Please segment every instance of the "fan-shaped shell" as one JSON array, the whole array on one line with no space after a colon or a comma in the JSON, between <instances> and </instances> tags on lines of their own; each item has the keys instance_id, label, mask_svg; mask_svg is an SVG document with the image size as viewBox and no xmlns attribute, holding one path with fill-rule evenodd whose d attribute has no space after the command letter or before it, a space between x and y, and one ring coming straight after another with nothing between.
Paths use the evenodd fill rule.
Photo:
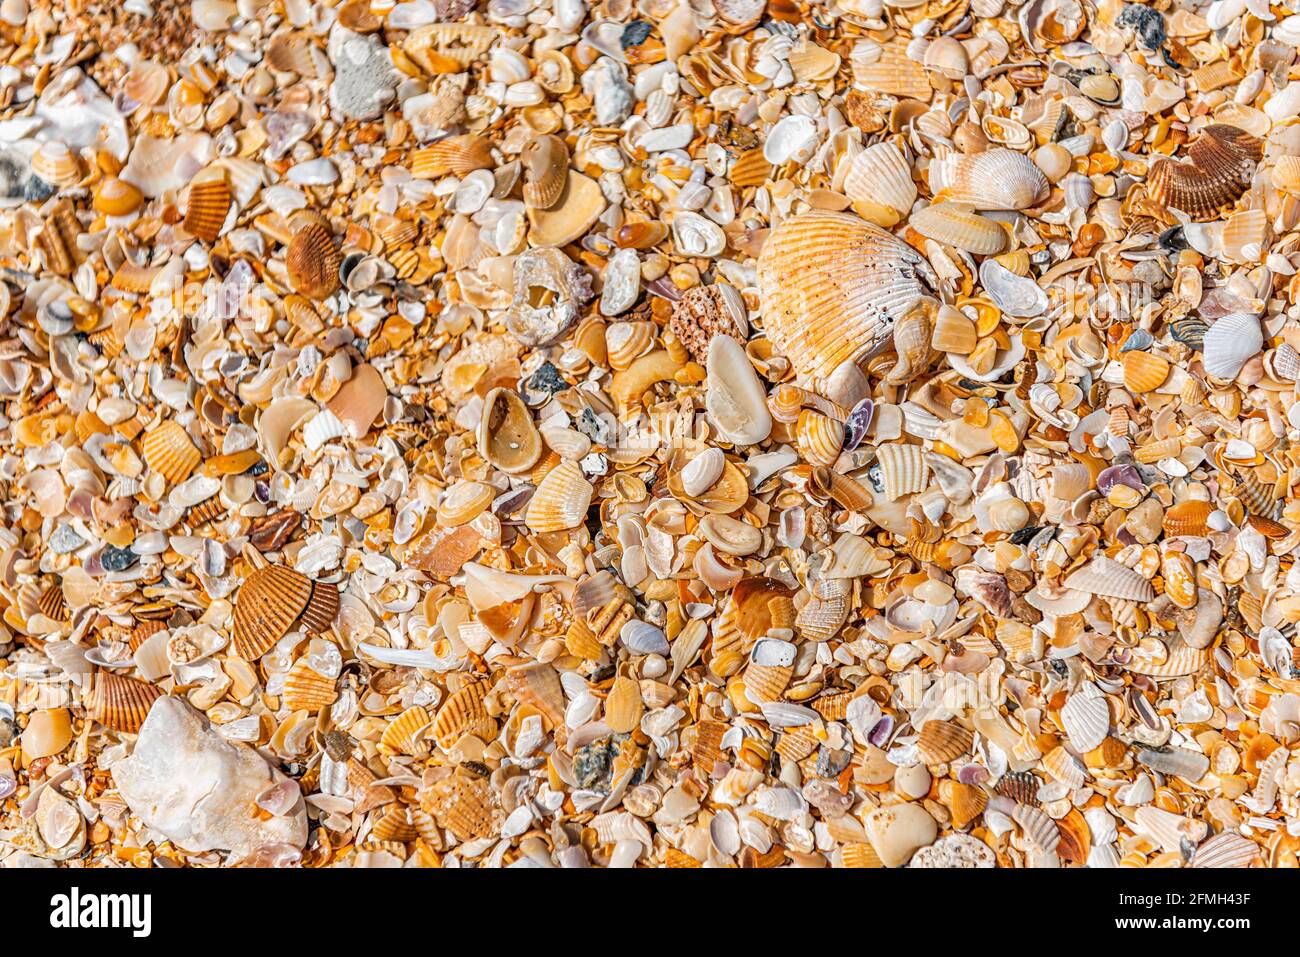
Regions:
<instances>
[{"instance_id":1,"label":"fan-shaped shell","mask_svg":"<svg viewBox=\"0 0 1300 957\"><path fill-rule=\"evenodd\" d=\"M1235 379L1246 362L1260 351L1263 345L1263 336L1259 321L1255 316L1247 313L1234 313L1222 317L1215 321L1204 335L1202 361L1207 375L1221 379Z\"/></svg>"},{"instance_id":2,"label":"fan-shaped shell","mask_svg":"<svg viewBox=\"0 0 1300 957\"><path fill-rule=\"evenodd\" d=\"M438 710L433 726L434 737L440 748L448 752L464 734L485 735L491 734L496 724L486 711L484 703L487 687L486 682L476 681L468 684L450 696Z\"/></svg>"},{"instance_id":3,"label":"fan-shaped shell","mask_svg":"<svg viewBox=\"0 0 1300 957\"><path fill-rule=\"evenodd\" d=\"M879 56L865 63L854 55L853 74L858 87L900 97L929 101L933 92L924 65L908 57L906 42L891 42L881 47Z\"/></svg>"},{"instance_id":4,"label":"fan-shaped shell","mask_svg":"<svg viewBox=\"0 0 1300 957\"><path fill-rule=\"evenodd\" d=\"M1187 150L1186 160L1158 159L1151 165L1147 180L1147 193L1153 200L1187 213L1197 220L1213 219L1222 207L1236 201L1246 189L1262 154L1262 141L1244 130L1224 124L1210 124Z\"/></svg>"},{"instance_id":5,"label":"fan-shaped shell","mask_svg":"<svg viewBox=\"0 0 1300 957\"><path fill-rule=\"evenodd\" d=\"M233 201L233 194L227 181L223 178L207 178L190 185L187 211L182 227L192 235L206 242L214 242L220 235Z\"/></svg>"},{"instance_id":6,"label":"fan-shaped shell","mask_svg":"<svg viewBox=\"0 0 1300 957\"><path fill-rule=\"evenodd\" d=\"M564 722L565 700L558 673L550 664L535 663L512 668L505 675L506 686L520 704L527 705L542 714L552 727L561 727Z\"/></svg>"},{"instance_id":7,"label":"fan-shaped shell","mask_svg":"<svg viewBox=\"0 0 1300 957\"><path fill-rule=\"evenodd\" d=\"M1195 868L1246 868L1261 855L1261 849L1254 842L1240 834L1230 831L1224 831L1209 838L1198 846L1191 861L1191 866Z\"/></svg>"},{"instance_id":8,"label":"fan-shaped shell","mask_svg":"<svg viewBox=\"0 0 1300 957\"><path fill-rule=\"evenodd\" d=\"M614 682L605 701L604 722L616 733L629 733L639 726L644 710L644 706L638 682L626 676L620 676Z\"/></svg>"},{"instance_id":9,"label":"fan-shaped shell","mask_svg":"<svg viewBox=\"0 0 1300 957\"><path fill-rule=\"evenodd\" d=\"M98 675L89 708L92 717L105 726L124 733L138 733L154 701L162 695L162 691L151 684L107 671L101 671Z\"/></svg>"},{"instance_id":10,"label":"fan-shaped shell","mask_svg":"<svg viewBox=\"0 0 1300 957\"><path fill-rule=\"evenodd\" d=\"M1095 595L1144 602L1154 599L1154 586L1137 572L1099 553L1086 565L1070 574L1063 583L1067 587Z\"/></svg>"},{"instance_id":11,"label":"fan-shaped shell","mask_svg":"<svg viewBox=\"0 0 1300 957\"><path fill-rule=\"evenodd\" d=\"M33 173L44 182L57 188L69 187L77 183L82 177L82 167L79 157L64 143L52 139L41 144L31 157L31 168Z\"/></svg>"},{"instance_id":12,"label":"fan-shaped shell","mask_svg":"<svg viewBox=\"0 0 1300 957\"><path fill-rule=\"evenodd\" d=\"M479 453L493 466L510 474L520 474L531 469L541 456L543 445L541 436L534 423L531 412L517 393L504 387L490 391L485 399L477 436Z\"/></svg>"},{"instance_id":13,"label":"fan-shaped shell","mask_svg":"<svg viewBox=\"0 0 1300 957\"><path fill-rule=\"evenodd\" d=\"M741 32L759 21L766 7L766 0L715 0L713 7L718 17L729 32Z\"/></svg>"},{"instance_id":14,"label":"fan-shaped shell","mask_svg":"<svg viewBox=\"0 0 1300 957\"><path fill-rule=\"evenodd\" d=\"M340 598L337 585L327 582L317 581L312 584L312 593L307 605L302 614L300 624L304 630L318 634L326 632L331 628L339 610Z\"/></svg>"},{"instance_id":15,"label":"fan-shaped shell","mask_svg":"<svg viewBox=\"0 0 1300 957\"><path fill-rule=\"evenodd\" d=\"M878 447L877 452L884 498L892 502L903 496L922 491L928 486L929 465L925 458L924 451L920 446L901 443L890 443Z\"/></svg>"},{"instance_id":16,"label":"fan-shaped shell","mask_svg":"<svg viewBox=\"0 0 1300 957\"><path fill-rule=\"evenodd\" d=\"M865 219L880 226L891 227L908 214L917 197L917 189L911 174L911 168L898 146L891 142L885 141L868 147L854 157L843 183L843 191L853 203L855 210Z\"/></svg>"},{"instance_id":17,"label":"fan-shaped shell","mask_svg":"<svg viewBox=\"0 0 1300 957\"><path fill-rule=\"evenodd\" d=\"M1134 350L1123 354L1122 361L1125 387L1135 393L1144 393L1151 392L1163 385L1169 375L1170 365L1169 361L1161 356L1149 352Z\"/></svg>"},{"instance_id":18,"label":"fan-shaped shell","mask_svg":"<svg viewBox=\"0 0 1300 957\"><path fill-rule=\"evenodd\" d=\"M314 668L307 657L303 657L294 663L285 677L282 705L292 711L300 711L316 712L332 704L338 697L334 680L323 675Z\"/></svg>"},{"instance_id":19,"label":"fan-shaped shell","mask_svg":"<svg viewBox=\"0 0 1300 957\"><path fill-rule=\"evenodd\" d=\"M565 530L578 527L584 521L595 490L577 464L569 461L563 461L549 472L538 486L529 504L525 518L526 523L530 529L541 532Z\"/></svg>"},{"instance_id":20,"label":"fan-shaped shell","mask_svg":"<svg viewBox=\"0 0 1300 957\"><path fill-rule=\"evenodd\" d=\"M534 246L563 246L580 238L605 210L606 203L602 192L596 181L570 168L566 173L567 181L559 196L550 207L543 209L531 205L527 207L527 214L532 227L528 238Z\"/></svg>"},{"instance_id":21,"label":"fan-shaped shell","mask_svg":"<svg viewBox=\"0 0 1300 957\"><path fill-rule=\"evenodd\" d=\"M236 652L251 662L264 654L289 631L307 606L312 596L313 585L310 579L295 570L279 565L269 565L251 572L235 596L233 639Z\"/></svg>"},{"instance_id":22,"label":"fan-shaped shell","mask_svg":"<svg viewBox=\"0 0 1300 957\"><path fill-rule=\"evenodd\" d=\"M495 165L491 150L491 141L485 137L467 134L448 138L421 149L415 150L411 158L411 175L417 178L437 179L450 174L462 177L478 169L490 169Z\"/></svg>"},{"instance_id":23,"label":"fan-shaped shell","mask_svg":"<svg viewBox=\"0 0 1300 957\"><path fill-rule=\"evenodd\" d=\"M926 722L921 729L916 744L918 754L925 763L931 765L948 763L969 752L973 739L973 734L967 729L951 721L931 720Z\"/></svg>"},{"instance_id":24,"label":"fan-shaped shell","mask_svg":"<svg viewBox=\"0 0 1300 957\"><path fill-rule=\"evenodd\" d=\"M1005 247L1008 235L1001 226L973 211L971 207L959 203L943 202L922 209L913 214L909 222L910 227L925 237L977 255L990 255L1000 253Z\"/></svg>"},{"instance_id":25,"label":"fan-shaped shell","mask_svg":"<svg viewBox=\"0 0 1300 957\"><path fill-rule=\"evenodd\" d=\"M758 265L758 281L762 298L765 330L776 349L790 360L797 373L816 389L843 363L860 361L890 339L893 323L907 314L928 291L924 282L934 282L928 263L914 250L890 234L849 213L813 212L787 219L772 232L762 250Z\"/></svg>"},{"instance_id":26,"label":"fan-shaped shell","mask_svg":"<svg viewBox=\"0 0 1300 957\"><path fill-rule=\"evenodd\" d=\"M541 209L549 209L559 200L567 181L569 152L564 140L552 133L535 137L526 144L520 155L524 173L523 197L530 206Z\"/></svg>"},{"instance_id":27,"label":"fan-shaped shell","mask_svg":"<svg viewBox=\"0 0 1300 957\"><path fill-rule=\"evenodd\" d=\"M490 837L499 830L501 811L495 801L489 779L467 773L459 772L436 783L422 800L425 810L434 815L439 826L448 829L460 842Z\"/></svg>"},{"instance_id":28,"label":"fan-shaped shell","mask_svg":"<svg viewBox=\"0 0 1300 957\"><path fill-rule=\"evenodd\" d=\"M1091 688L1072 693L1060 710L1060 721L1068 737L1072 749L1080 753L1086 753L1100 746L1109 733L1110 713L1105 698Z\"/></svg>"},{"instance_id":29,"label":"fan-shaped shell","mask_svg":"<svg viewBox=\"0 0 1300 957\"><path fill-rule=\"evenodd\" d=\"M169 485L175 485L185 480L202 461L202 456L182 426L174 420L166 420L147 432L140 442L144 460L149 467L163 476Z\"/></svg>"},{"instance_id":30,"label":"fan-shaped shell","mask_svg":"<svg viewBox=\"0 0 1300 957\"><path fill-rule=\"evenodd\" d=\"M1058 746L1046 754L1042 760L1043 767L1053 778L1072 789L1078 789L1084 785L1086 778L1086 772L1082 762L1063 747Z\"/></svg>"},{"instance_id":31,"label":"fan-shaped shell","mask_svg":"<svg viewBox=\"0 0 1300 957\"><path fill-rule=\"evenodd\" d=\"M390 754L407 754L419 757L428 752L428 745L424 736L432 724L432 718L424 707L416 705L405 710L386 727L379 743L380 751Z\"/></svg>"},{"instance_id":32,"label":"fan-shaped shell","mask_svg":"<svg viewBox=\"0 0 1300 957\"><path fill-rule=\"evenodd\" d=\"M290 283L294 291L310 299L325 299L336 291L341 283L339 272L342 256L328 228L322 222L312 221L296 232L291 239L286 254L286 264Z\"/></svg>"},{"instance_id":33,"label":"fan-shaped shell","mask_svg":"<svg viewBox=\"0 0 1300 957\"><path fill-rule=\"evenodd\" d=\"M1208 531L1208 519L1214 508L1210 502L1202 500L1189 500L1171 506L1165 513L1163 519L1163 530L1168 537L1190 536L1204 536Z\"/></svg>"},{"instance_id":34,"label":"fan-shaped shell","mask_svg":"<svg viewBox=\"0 0 1300 957\"><path fill-rule=\"evenodd\" d=\"M974 154L954 154L932 161L929 168L929 181L936 202L948 201L965 204L976 210L1017 210L1031 207L1046 199L1050 187L1042 171L1024 154L1005 148L996 148Z\"/></svg>"}]
</instances>

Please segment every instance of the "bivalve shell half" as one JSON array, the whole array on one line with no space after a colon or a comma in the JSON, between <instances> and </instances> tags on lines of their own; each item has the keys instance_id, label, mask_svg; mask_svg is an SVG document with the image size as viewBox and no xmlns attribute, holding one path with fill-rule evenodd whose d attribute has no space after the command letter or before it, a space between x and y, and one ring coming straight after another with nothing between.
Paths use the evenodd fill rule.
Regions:
<instances>
[{"instance_id":1,"label":"bivalve shell half","mask_svg":"<svg viewBox=\"0 0 1300 957\"><path fill-rule=\"evenodd\" d=\"M310 299L321 300L333 294L341 284L339 271L342 260L342 256L328 228L322 222L312 221L296 232L290 240L286 255L286 264L290 283L294 291Z\"/></svg>"},{"instance_id":2,"label":"bivalve shell half","mask_svg":"<svg viewBox=\"0 0 1300 957\"><path fill-rule=\"evenodd\" d=\"M920 446L900 443L892 443L878 446L877 453L884 498L892 502L903 496L923 491L928 485L929 465L925 458L924 451Z\"/></svg>"},{"instance_id":3,"label":"bivalve shell half","mask_svg":"<svg viewBox=\"0 0 1300 957\"><path fill-rule=\"evenodd\" d=\"M926 237L976 255L992 255L1002 252L1007 243L1007 233L1001 226L977 213L969 206L953 202L942 202L922 209L913 214L909 222L910 227Z\"/></svg>"},{"instance_id":4,"label":"bivalve shell half","mask_svg":"<svg viewBox=\"0 0 1300 957\"><path fill-rule=\"evenodd\" d=\"M843 192L852 202L855 210L867 221L886 228L894 226L908 214L917 197L917 189L911 173L911 168L899 147L891 142L885 141L868 147L852 159L850 167L843 184Z\"/></svg>"},{"instance_id":5,"label":"bivalve shell half","mask_svg":"<svg viewBox=\"0 0 1300 957\"><path fill-rule=\"evenodd\" d=\"M215 242L221 233L233 202L233 193L229 184L224 177L211 177L192 183L189 190L188 204L183 226L185 231L206 242Z\"/></svg>"},{"instance_id":6,"label":"bivalve shell half","mask_svg":"<svg viewBox=\"0 0 1300 957\"><path fill-rule=\"evenodd\" d=\"M537 532L561 531L578 527L584 521L594 493L594 487L584 476L580 467L576 463L564 461L551 470L540 483L529 504L526 514L525 521L529 528Z\"/></svg>"},{"instance_id":7,"label":"bivalve shell half","mask_svg":"<svg viewBox=\"0 0 1300 957\"><path fill-rule=\"evenodd\" d=\"M174 420L167 420L149 431L141 440L141 448L144 460L149 467L163 476L169 485L175 485L184 481L202 461L202 455L181 425Z\"/></svg>"},{"instance_id":8,"label":"bivalve shell half","mask_svg":"<svg viewBox=\"0 0 1300 957\"><path fill-rule=\"evenodd\" d=\"M308 577L292 569L278 565L269 565L251 572L235 596L233 639L236 652L251 662L264 654L289 631L305 610L312 596L313 584Z\"/></svg>"},{"instance_id":9,"label":"bivalve shell half","mask_svg":"<svg viewBox=\"0 0 1300 957\"><path fill-rule=\"evenodd\" d=\"M563 139L553 134L536 136L526 144L520 155L524 173L523 195L526 203L537 209L549 209L558 202L567 182L568 174L569 150Z\"/></svg>"},{"instance_id":10,"label":"bivalve shell half","mask_svg":"<svg viewBox=\"0 0 1300 957\"><path fill-rule=\"evenodd\" d=\"M163 695L160 689L146 682L102 670L97 677L89 708L92 717L101 724L120 732L133 734L138 732L155 700Z\"/></svg>"},{"instance_id":11,"label":"bivalve shell half","mask_svg":"<svg viewBox=\"0 0 1300 957\"><path fill-rule=\"evenodd\" d=\"M1123 354L1122 361L1125 388L1139 394L1153 392L1163 384L1169 376L1170 362L1163 357L1149 352L1139 351L1131 351Z\"/></svg>"},{"instance_id":12,"label":"bivalve shell half","mask_svg":"<svg viewBox=\"0 0 1300 957\"><path fill-rule=\"evenodd\" d=\"M520 396L511 389L498 388L490 391L485 399L477 436L479 453L493 466L509 474L520 474L531 469L541 456L543 445L541 436L535 425L530 411Z\"/></svg>"},{"instance_id":13,"label":"bivalve shell half","mask_svg":"<svg viewBox=\"0 0 1300 957\"><path fill-rule=\"evenodd\" d=\"M282 705L292 711L316 712L333 704L338 698L334 680L323 675L313 667L306 656L296 661L285 677Z\"/></svg>"},{"instance_id":14,"label":"bivalve shell half","mask_svg":"<svg viewBox=\"0 0 1300 957\"><path fill-rule=\"evenodd\" d=\"M969 752L973 739L971 731L951 721L931 720L926 722L921 729L916 745L918 753L926 764L932 765L949 763Z\"/></svg>"},{"instance_id":15,"label":"bivalve shell half","mask_svg":"<svg viewBox=\"0 0 1300 957\"><path fill-rule=\"evenodd\" d=\"M1224 124L1210 124L1187 150L1185 161L1163 158L1152 163L1147 180L1147 194L1159 203L1183 211L1199 221L1214 218L1223 206L1235 202L1247 188L1264 149L1262 141L1244 130Z\"/></svg>"},{"instance_id":16,"label":"bivalve shell half","mask_svg":"<svg viewBox=\"0 0 1300 957\"><path fill-rule=\"evenodd\" d=\"M929 292L926 283L935 281L928 263L916 251L889 233L849 213L813 212L787 219L770 234L758 260L758 281L763 304L765 330L776 349L790 360L796 372L816 391L843 363L860 361L890 340L893 323L907 314Z\"/></svg>"},{"instance_id":17,"label":"bivalve shell half","mask_svg":"<svg viewBox=\"0 0 1300 957\"><path fill-rule=\"evenodd\" d=\"M932 161L929 168L930 185L936 202L947 201L962 203L978 210L1019 210L1035 206L1047 197L1050 187L1042 171L1025 155L1006 148L997 148L973 154L954 154Z\"/></svg>"},{"instance_id":18,"label":"bivalve shell half","mask_svg":"<svg viewBox=\"0 0 1300 957\"><path fill-rule=\"evenodd\" d=\"M853 74L858 87L895 96L926 101L930 100L933 90L923 65L907 55L907 42L897 41L882 46L878 56L870 59L859 58L855 52L853 60Z\"/></svg>"},{"instance_id":19,"label":"bivalve shell half","mask_svg":"<svg viewBox=\"0 0 1300 957\"><path fill-rule=\"evenodd\" d=\"M1110 712L1105 698L1090 685L1070 695L1060 710L1060 719L1062 727L1068 737L1072 749L1079 753L1086 753L1100 746L1109 734Z\"/></svg>"},{"instance_id":20,"label":"bivalve shell half","mask_svg":"<svg viewBox=\"0 0 1300 957\"><path fill-rule=\"evenodd\" d=\"M1259 321L1255 316L1247 313L1234 313L1222 317L1214 322L1204 336L1202 361L1207 375L1224 380L1235 379L1244 364L1263 348L1263 335Z\"/></svg>"},{"instance_id":21,"label":"bivalve shell half","mask_svg":"<svg viewBox=\"0 0 1300 957\"><path fill-rule=\"evenodd\" d=\"M1151 601L1154 597L1154 587L1141 574L1099 553L1086 565L1070 574L1063 583L1067 587L1091 594L1141 602Z\"/></svg>"}]
</instances>

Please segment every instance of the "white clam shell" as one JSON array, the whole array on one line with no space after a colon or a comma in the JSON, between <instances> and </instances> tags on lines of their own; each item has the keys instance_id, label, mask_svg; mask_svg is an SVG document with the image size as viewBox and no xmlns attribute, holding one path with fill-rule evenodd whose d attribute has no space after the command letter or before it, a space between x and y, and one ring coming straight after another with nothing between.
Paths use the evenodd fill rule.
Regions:
<instances>
[{"instance_id":1,"label":"white clam shell","mask_svg":"<svg viewBox=\"0 0 1300 957\"><path fill-rule=\"evenodd\" d=\"M1204 335L1202 361L1207 375L1222 379L1234 379L1245 363L1263 348L1263 335L1258 318L1248 313L1235 313L1219 318Z\"/></svg>"},{"instance_id":2,"label":"white clam shell","mask_svg":"<svg viewBox=\"0 0 1300 957\"><path fill-rule=\"evenodd\" d=\"M766 393L741 344L729 336L717 335L711 339L706 363L707 373L706 407L711 421L726 440L738 445L751 445L762 441L771 433L772 421L766 403Z\"/></svg>"}]
</instances>

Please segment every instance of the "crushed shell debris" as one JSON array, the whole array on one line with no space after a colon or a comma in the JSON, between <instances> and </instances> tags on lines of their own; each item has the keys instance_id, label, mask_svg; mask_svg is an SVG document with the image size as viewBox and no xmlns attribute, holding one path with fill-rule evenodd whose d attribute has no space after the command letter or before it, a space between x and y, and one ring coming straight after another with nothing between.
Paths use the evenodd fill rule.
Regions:
<instances>
[{"instance_id":1,"label":"crushed shell debris","mask_svg":"<svg viewBox=\"0 0 1300 957\"><path fill-rule=\"evenodd\" d=\"M7 866L1050 867L1293 867L1300 863L1300 492L1300 14L1293 2L1057 0L205 0L123 4L0 2L0 486L0 859Z\"/></svg>"}]
</instances>

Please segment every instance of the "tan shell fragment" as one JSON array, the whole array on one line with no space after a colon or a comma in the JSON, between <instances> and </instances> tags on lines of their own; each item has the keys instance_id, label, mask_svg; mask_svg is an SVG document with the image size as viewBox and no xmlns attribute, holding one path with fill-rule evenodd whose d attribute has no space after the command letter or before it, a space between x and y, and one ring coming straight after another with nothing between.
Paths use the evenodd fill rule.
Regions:
<instances>
[{"instance_id":1,"label":"tan shell fragment","mask_svg":"<svg viewBox=\"0 0 1300 957\"><path fill-rule=\"evenodd\" d=\"M558 202L568 181L568 167L569 155L567 144L557 135L548 134L535 137L527 143L520 155L524 173L523 196L529 206L538 209L549 209Z\"/></svg>"},{"instance_id":2,"label":"tan shell fragment","mask_svg":"<svg viewBox=\"0 0 1300 957\"><path fill-rule=\"evenodd\" d=\"M114 730L127 733L138 733L154 701L163 694L162 690L148 683L106 671L101 671L96 678L95 688L88 706L91 714L96 721Z\"/></svg>"},{"instance_id":3,"label":"tan shell fragment","mask_svg":"<svg viewBox=\"0 0 1300 957\"><path fill-rule=\"evenodd\" d=\"M1064 582L1064 586L1095 595L1144 602L1154 599L1154 589L1152 584L1135 571L1099 553L1088 564L1069 575Z\"/></svg>"},{"instance_id":4,"label":"tan shell fragment","mask_svg":"<svg viewBox=\"0 0 1300 957\"><path fill-rule=\"evenodd\" d=\"M561 531L578 527L584 521L594 493L594 487L585 477L580 467L574 462L564 461L550 471L538 486L529 504L524 520L530 529L540 532Z\"/></svg>"},{"instance_id":5,"label":"tan shell fragment","mask_svg":"<svg viewBox=\"0 0 1300 957\"><path fill-rule=\"evenodd\" d=\"M977 255L992 255L1002 252L1007 242L1007 234L999 225L975 213L970 207L959 203L945 202L932 205L914 213L909 221L910 227L928 238Z\"/></svg>"},{"instance_id":6,"label":"tan shell fragment","mask_svg":"<svg viewBox=\"0 0 1300 957\"><path fill-rule=\"evenodd\" d=\"M542 438L535 425L531 412L517 393L504 387L491 390L485 398L477 436L479 454L492 465L510 474L521 474L531 469L540 458L543 448Z\"/></svg>"},{"instance_id":7,"label":"tan shell fragment","mask_svg":"<svg viewBox=\"0 0 1300 957\"><path fill-rule=\"evenodd\" d=\"M495 722L488 714L484 704L484 699L488 690L485 681L472 681L449 697L438 710L432 728L434 738L442 751L450 751L459 739L466 734L482 737L491 734L495 728Z\"/></svg>"},{"instance_id":8,"label":"tan shell fragment","mask_svg":"<svg viewBox=\"0 0 1300 957\"><path fill-rule=\"evenodd\" d=\"M932 161L929 168L930 185L936 202L950 201L964 204L976 210L1013 210L1026 209L1043 201L1050 191L1047 179L1034 163L1023 154L1006 148L997 148L971 154L954 154Z\"/></svg>"},{"instance_id":9,"label":"tan shell fragment","mask_svg":"<svg viewBox=\"0 0 1300 957\"><path fill-rule=\"evenodd\" d=\"M278 565L269 565L252 572L235 595L233 642L238 654L251 662L264 654L290 630L306 608L312 596L312 581L297 571Z\"/></svg>"},{"instance_id":10,"label":"tan shell fragment","mask_svg":"<svg viewBox=\"0 0 1300 957\"><path fill-rule=\"evenodd\" d=\"M877 448L884 499L894 501L903 496L922 491L928 486L929 464L926 460L922 447L899 443L890 443Z\"/></svg>"},{"instance_id":11,"label":"tan shell fragment","mask_svg":"<svg viewBox=\"0 0 1300 957\"><path fill-rule=\"evenodd\" d=\"M529 238L533 246L562 246L579 238L591 227L605 210L606 202L599 186L595 180L573 170L567 170L567 181L558 196L548 208L528 207L527 214L532 227Z\"/></svg>"},{"instance_id":12,"label":"tan shell fragment","mask_svg":"<svg viewBox=\"0 0 1300 957\"><path fill-rule=\"evenodd\" d=\"M174 420L167 420L147 432L141 441L141 451L146 464L165 478L169 485L175 485L185 480L202 461L202 455L191 440L183 427Z\"/></svg>"},{"instance_id":13,"label":"tan shell fragment","mask_svg":"<svg viewBox=\"0 0 1300 957\"><path fill-rule=\"evenodd\" d=\"M1071 748L1078 753L1086 753L1100 746L1109 734L1110 714L1105 698L1094 691L1078 691L1070 695L1060 711L1060 721L1069 739Z\"/></svg>"},{"instance_id":14,"label":"tan shell fragment","mask_svg":"<svg viewBox=\"0 0 1300 957\"><path fill-rule=\"evenodd\" d=\"M950 721L930 720L922 726L916 745L918 753L924 762L931 765L948 763L969 752L973 739L973 734L962 726Z\"/></svg>"},{"instance_id":15,"label":"tan shell fragment","mask_svg":"<svg viewBox=\"0 0 1300 957\"><path fill-rule=\"evenodd\" d=\"M314 221L308 223L294 234L288 246L285 260L291 285L296 292L310 299L319 300L325 299L336 291L341 283L339 272L342 256L328 228L322 223Z\"/></svg>"},{"instance_id":16,"label":"tan shell fragment","mask_svg":"<svg viewBox=\"0 0 1300 957\"><path fill-rule=\"evenodd\" d=\"M639 684L630 677L620 676L615 681L605 701L605 723L616 733L629 733L639 726L644 710Z\"/></svg>"},{"instance_id":17,"label":"tan shell fragment","mask_svg":"<svg viewBox=\"0 0 1300 957\"><path fill-rule=\"evenodd\" d=\"M307 656L299 659L289 671L285 678L283 697L283 705L291 711L303 710L310 712L316 712L331 705L339 697L333 680L323 675L313 668Z\"/></svg>"},{"instance_id":18,"label":"tan shell fragment","mask_svg":"<svg viewBox=\"0 0 1300 957\"><path fill-rule=\"evenodd\" d=\"M868 62L854 62L853 68L854 78L858 86L870 90L918 100L929 101L933 91L924 66L908 56L906 43L900 41L887 44L881 47L879 56Z\"/></svg>"}]
</instances>

